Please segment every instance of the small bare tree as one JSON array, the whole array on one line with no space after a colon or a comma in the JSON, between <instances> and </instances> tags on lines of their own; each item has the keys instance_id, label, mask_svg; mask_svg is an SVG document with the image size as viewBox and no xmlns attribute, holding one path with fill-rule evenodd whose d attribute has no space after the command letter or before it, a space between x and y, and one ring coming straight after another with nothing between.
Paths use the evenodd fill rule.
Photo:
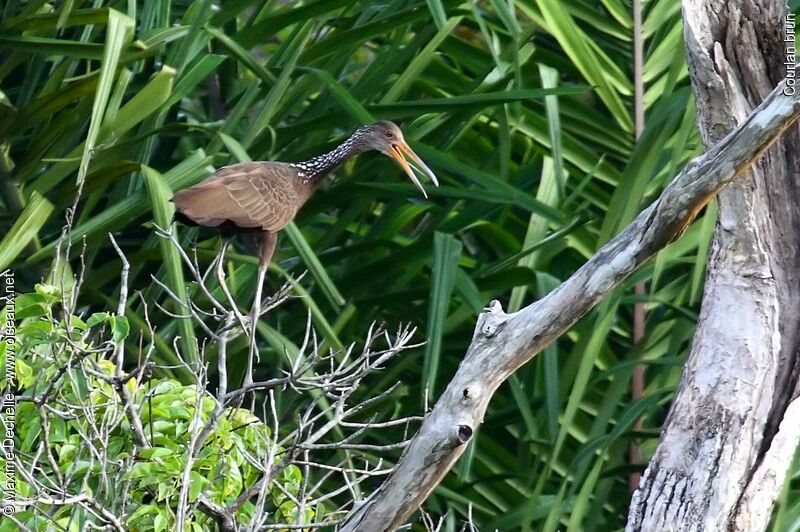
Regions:
<instances>
[{"instance_id":1,"label":"small bare tree","mask_svg":"<svg viewBox=\"0 0 800 532\"><path fill-rule=\"evenodd\" d=\"M19 398L41 429L16 458L16 467L26 484L27 496L15 503L21 512L11 518L22 530L35 523L77 519L93 528L126 529L130 526L183 529L190 524L215 523L220 530L307 529L336 526L361 497L360 484L371 478L385 476L393 470L383 455L399 452L408 442L378 443L373 436L385 428L402 426L408 436L421 417L379 419L373 408L392 396L399 384L364 396L363 381L413 345L414 329L404 325L392 333L374 323L363 340L341 351L322 351L309 317L300 351L288 359L280 373L264 380L253 380L255 359L249 359L241 384L229 381L230 366L242 363L229 357L228 346L242 334L253 344L257 329L231 295L224 271L226 243L210 266L202 270L195 254L185 253L172 229L158 229L158 234L178 250L194 284L194 297L183 301L155 276L152 280L168 294L177 313L157 304L160 311L176 319L189 320L204 333L198 364L181 358L180 367L189 377L189 383L151 378L152 373L172 369L153 363L155 330L146 304L147 345L140 340L135 364L126 363L125 345L129 263L116 241L110 237L122 263L121 286L116 313L74 314L78 291L83 282L81 273L69 297L62 300L57 289L40 287L37 297L52 296L45 310L28 321L47 325L50 341L35 341L22 330L22 358L36 368L46 368L47 378L27 383ZM264 301L255 301L261 317L292 297L293 280ZM184 425L175 446L163 441L174 419L156 414L166 406ZM275 402L293 400L301 406L296 420L288 423L279 416ZM215 352L217 375L215 390L209 391L207 353ZM233 488L218 489L228 475L241 475L241 481ZM238 448L224 449L233 431L242 433ZM152 502L131 497L144 486ZM242 457L241 464L226 466L231 452ZM148 474L159 482L142 482ZM169 471L164 475L154 473L159 467ZM221 464L211 467L209 458Z\"/></svg>"}]
</instances>

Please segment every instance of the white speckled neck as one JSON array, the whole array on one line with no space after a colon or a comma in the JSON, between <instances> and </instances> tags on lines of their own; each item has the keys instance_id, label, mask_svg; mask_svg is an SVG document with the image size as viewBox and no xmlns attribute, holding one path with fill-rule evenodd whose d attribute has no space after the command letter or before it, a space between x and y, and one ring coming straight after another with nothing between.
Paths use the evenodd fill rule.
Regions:
<instances>
[{"instance_id":1,"label":"white speckled neck","mask_svg":"<svg viewBox=\"0 0 800 532\"><path fill-rule=\"evenodd\" d=\"M360 128L334 149L326 153L314 157L307 161L295 163L289 163L289 166L298 169L298 177L305 182L318 182L337 166L350 157L368 149L360 141L365 132L363 128Z\"/></svg>"}]
</instances>

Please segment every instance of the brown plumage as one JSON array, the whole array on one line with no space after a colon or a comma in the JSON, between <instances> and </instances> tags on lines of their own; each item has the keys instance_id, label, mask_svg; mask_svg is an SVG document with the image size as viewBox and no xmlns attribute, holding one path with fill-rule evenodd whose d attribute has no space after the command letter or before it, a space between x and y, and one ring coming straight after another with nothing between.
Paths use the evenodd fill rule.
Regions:
<instances>
[{"instance_id":1,"label":"brown plumage","mask_svg":"<svg viewBox=\"0 0 800 532\"><path fill-rule=\"evenodd\" d=\"M241 163L224 167L193 187L176 192L173 199L177 209L176 218L187 224L218 228L227 233L259 233L260 269L266 269L274 251L277 233L293 220L298 211L309 198L321 180L341 162L359 153L372 150L377 150L395 159L403 168L409 177L427 198L425 191L405 158L409 157L419 170L430 178L434 185L438 185L435 175L406 143L398 126L388 121L381 121L360 128L332 151L300 163L287 163L262 161Z\"/></svg>"},{"instance_id":2,"label":"brown plumage","mask_svg":"<svg viewBox=\"0 0 800 532\"><path fill-rule=\"evenodd\" d=\"M295 216L298 208L309 198L314 189L314 182L297 178L297 169L284 163L270 162L247 162L224 167L196 186L177 192L174 199L181 217L190 224L219 228L231 233L263 231L277 232L286 226Z\"/></svg>"}]
</instances>

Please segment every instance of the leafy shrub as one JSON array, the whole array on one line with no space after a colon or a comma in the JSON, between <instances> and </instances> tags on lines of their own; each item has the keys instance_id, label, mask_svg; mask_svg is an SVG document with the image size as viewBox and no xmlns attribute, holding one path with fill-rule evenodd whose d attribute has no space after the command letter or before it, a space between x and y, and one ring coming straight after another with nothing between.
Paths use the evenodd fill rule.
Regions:
<instances>
[{"instance_id":1,"label":"leafy shrub","mask_svg":"<svg viewBox=\"0 0 800 532\"><path fill-rule=\"evenodd\" d=\"M33 472L33 478L18 474L17 496L35 503L15 516L32 530L46 530L50 521L41 517L42 512L53 512L52 521L68 530L82 530L87 522L104 522L97 514L106 511L131 530L167 530L175 527L175 512L183 485L188 481L187 504L201 510L188 513L185 530L204 530L214 527L212 518L202 511L203 504L230 505L261 478L266 457L275 463L284 451L274 440L271 430L249 410L229 407L213 425L213 430L186 473L191 446L217 406L215 398L205 390L170 379L147 379L147 375L125 375L110 359L129 333L127 318L109 313L94 313L84 320L74 315L67 321L55 318L61 298L54 286L37 285L35 292L17 297L15 308L6 307L0 315L4 324L12 311L18 321L15 372L21 398L16 414L18 459L26 472ZM298 508L292 500L301 488L302 476L299 467L289 464L274 477L266 492L268 523L297 521ZM149 446L139 448L119 389L123 386L130 396ZM242 503L235 517L249 521L256 506L249 500ZM303 508L303 521L323 519L323 508ZM15 530L17 526L7 519L0 527L0 531ZM67 493L58 493L59 486L68 486ZM5 343L0 348L5 356Z\"/></svg>"}]
</instances>

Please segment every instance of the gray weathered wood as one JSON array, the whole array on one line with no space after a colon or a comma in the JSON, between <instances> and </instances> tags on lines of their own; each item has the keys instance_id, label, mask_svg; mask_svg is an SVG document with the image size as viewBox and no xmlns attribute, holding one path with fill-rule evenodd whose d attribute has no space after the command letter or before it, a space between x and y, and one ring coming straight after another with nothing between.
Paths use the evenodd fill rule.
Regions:
<instances>
[{"instance_id":1,"label":"gray weathered wood","mask_svg":"<svg viewBox=\"0 0 800 532\"><path fill-rule=\"evenodd\" d=\"M663 192L661 196L572 276L542 299L516 313L506 315L498 302L492 302L478 320L473 340L457 372L405 451L391 476L366 500L357 505L340 529L344 531L378 532L392 530L406 522L454 464L481 423L488 404L497 387L516 370L564 332L642 263L680 234L700 209L724 187L747 168L800 114L800 95L787 96L779 86L748 119L704 155L692 161Z\"/></svg>"},{"instance_id":2,"label":"gray weathered wood","mask_svg":"<svg viewBox=\"0 0 800 532\"><path fill-rule=\"evenodd\" d=\"M627 530L754 531L765 530L800 436L800 406L798 382L800 343L800 137L795 126L734 183L718 196L718 222L711 251L701 312L686 370L656 451L632 500ZM699 126L706 146L711 146L743 120L785 75L784 4L783 0L686 0L683 7L687 54L697 105Z\"/></svg>"}]
</instances>

